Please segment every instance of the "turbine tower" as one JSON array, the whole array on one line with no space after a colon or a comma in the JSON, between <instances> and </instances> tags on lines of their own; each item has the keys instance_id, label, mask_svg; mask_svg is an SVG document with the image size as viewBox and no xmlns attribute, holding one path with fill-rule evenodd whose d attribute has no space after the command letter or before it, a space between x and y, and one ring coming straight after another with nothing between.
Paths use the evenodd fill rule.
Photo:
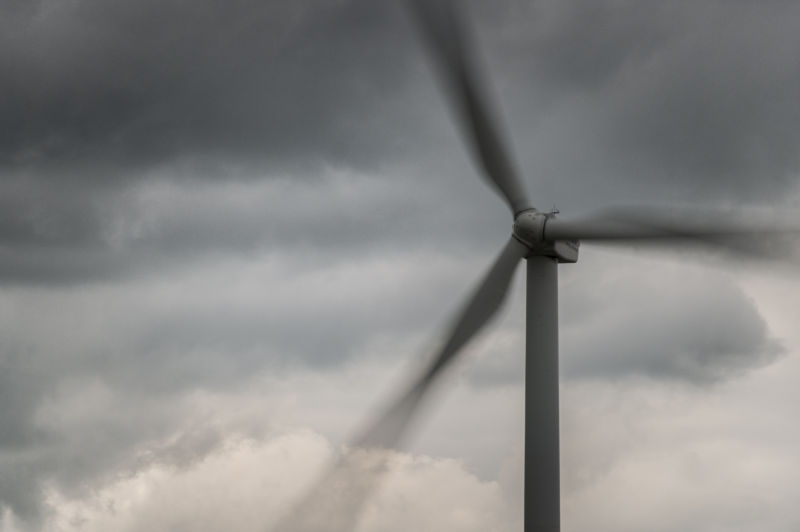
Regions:
<instances>
[{"instance_id":1,"label":"turbine tower","mask_svg":"<svg viewBox=\"0 0 800 532\"><path fill-rule=\"evenodd\" d=\"M533 207L517 170L473 52L474 43L463 12L455 8L453 0L406 0L467 145L483 178L499 193L513 215L513 233L444 336L445 340L421 373L377 416L299 504L275 529L279 532L349 532L355 528L359 510L383 471L387 454L399 442L432 385L464 346L494 317L503 303L516 267L523 258L527 263L526 290L524 532L558 532L560 528L558 311L558 264L578 262L579 243L676 243L691 242L714 246L742 245L742 240L755 250L758 244L775 235L797 234L797 226L768 226L685 212L679 217L652 214L633 209L615 209L573 220L558 218L554 212L543 212Z\"/></svg>"}]
</instances>

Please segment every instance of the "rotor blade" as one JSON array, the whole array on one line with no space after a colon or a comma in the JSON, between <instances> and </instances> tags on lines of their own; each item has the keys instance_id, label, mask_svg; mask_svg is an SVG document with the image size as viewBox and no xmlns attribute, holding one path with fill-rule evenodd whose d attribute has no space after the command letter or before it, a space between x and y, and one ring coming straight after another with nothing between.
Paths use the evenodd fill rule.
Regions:
<instances>
[{"instance_id":1,"label":"rotor blade","mask_svg":"<svg viewBox=\"0 0 800 532\"><path fill-rule=\"evenodd\" d=\"M359 446L378 447L391 447L399 441L408 423L428 389L441 372L454 357L489 321L497 312L503 303L518 262L530 252L527 247L514 238L510 239L476 290L460 312L452 325L444 343L427 367L404 393L371 424L358 441Z\"/></svg>"},{"instance_id":2,"label":"rotor blade","mask_svg":"<svg viewBox=\"0 0 800 532\"><path fill-rule=\"evenodd\" d=\"M478 287L457 316L443 343L422 373L368 425L363 432L285 519L273 531L278 532L317 532L321 530L332 532L349 532L353 530L362 507L385 471L391 450L401 439L435 380L460 351L496 314L504 301L517 264L528 252L528 248L512 237Z\"/></svg>"},{"instance_id":3,"label":"rotor blade","mask_svg":"<svg viewBox=\"0 0 800 532\"><path fill-rule=\"evenodd\" d=\"M458 121L476 160L481 167L485 178L504 198L515 217L521 211L532 208L523 184L504 139L499 120L491 107L487 89L477 63L465 17L453 7L452 0L406 0L417 21L449 97Z\"/></svg>"},{"instance_id":4,"label":"rotor blade","mask_svg":"<svg viewBox=\"0 0 800 532\"><path fill-rule=\"evenodd\" d=\"M766 220L752 213L748 215L741 213L735 215L705 211L701 212L627 209L612 209L596 215L575 220L552 218L547 221L544 230L544 240L576 240L601 243L663 245L691 243L767 258L786 258L796 252L796 246L800 233L800 223L783 220Z\"/></svg>"}]
</instances>

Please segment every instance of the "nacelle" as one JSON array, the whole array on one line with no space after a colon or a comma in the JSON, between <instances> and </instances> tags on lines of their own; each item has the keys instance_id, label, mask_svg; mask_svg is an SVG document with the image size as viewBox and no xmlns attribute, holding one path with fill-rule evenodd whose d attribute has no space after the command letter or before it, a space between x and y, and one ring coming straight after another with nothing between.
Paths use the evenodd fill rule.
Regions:
<instances>
[{"instance_id":1,"label":"nacelle","mask_svg":"<svg viewBox=\"0 0 800 532\"><path fill-rule=\"evenodd\" d=\"M555 213L542 213L534 209L521 212L515 219L513 230L513 236L528 247L530 251L529 256L546 256L556 258L559 263L574 263L578 261L579 241L575 240L567 240L549 241L544 239L544 229L547 221L555 217Z\"/></svg>"}]
</instances>

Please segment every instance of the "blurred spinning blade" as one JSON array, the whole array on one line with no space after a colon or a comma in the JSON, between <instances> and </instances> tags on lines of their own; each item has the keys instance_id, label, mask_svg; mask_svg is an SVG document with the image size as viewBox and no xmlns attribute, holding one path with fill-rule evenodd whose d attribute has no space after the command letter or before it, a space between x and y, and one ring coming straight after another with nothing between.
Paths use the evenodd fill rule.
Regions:
<instances>
[{"instance_id":1,"label":"blurred spinning blade","mask_svg":"<svg viewBox=\"0 0 800 532\"><path fill-rule=\"evenodd\" d=\"M502 131L500 120L493 110L484 78L480 70L467 22L463 13L453 7L453 0L407 0L407 4L412 12L438 72L447 96L465 139L483 173L484 178L497 190L504 199L515 217L519 213L532 207Z\"/></svg>"},{"instance_id":2,"label":"blurred spinning blade","mask_svg":"<svg viewBox=\"0 0 800 532\"><path fill-rule=\"evenodd\" d=\"M402 439L414 417L434 383L461 350L497 313L505 299L517 264L528 252L528 248L512 237L475 291L457 315L442 344L424 370L367 427L285 519L274 528L274 532L350 532L354 529L362 507L376 487L381 475L387 468L387 462L393 449Z\"/></svg>"},{"instance_id":3,"label":"blurred spinning blade","mask_svg":"<svg viewBox=\"0 0 800 532\"><path fill-rule=\"evenodd\" d=\"M616 207L576 219L554 218L548 220L544 230L544 239L549 240L579 240L583 243L591 243L617 245L640 245L650 247L663 247L700 248L745 258L768 260L784 260L797 258L800 235L800 225L796 218L777 219L774 214L739 211L727 213L709 210Z\"/></svg>"}]
</instances>

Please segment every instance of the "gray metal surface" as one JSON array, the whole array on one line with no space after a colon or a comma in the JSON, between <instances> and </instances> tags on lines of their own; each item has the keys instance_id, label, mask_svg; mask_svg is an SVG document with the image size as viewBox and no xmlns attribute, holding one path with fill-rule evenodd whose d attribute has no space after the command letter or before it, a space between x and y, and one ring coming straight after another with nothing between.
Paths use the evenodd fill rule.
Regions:
<instances>
[{"instance_id":1,"label":"gray metal surface","mask_svg":"<svg viewBox=\"0 0 800 532\"><path fill-rule=\"evenodd\" d=\"M526 361L525 380L525 415L524 532L558 532L560 528L559 423L558 307L557 259L545 256L534 256L527 259Z\"/></svg>"}]
</instances>

